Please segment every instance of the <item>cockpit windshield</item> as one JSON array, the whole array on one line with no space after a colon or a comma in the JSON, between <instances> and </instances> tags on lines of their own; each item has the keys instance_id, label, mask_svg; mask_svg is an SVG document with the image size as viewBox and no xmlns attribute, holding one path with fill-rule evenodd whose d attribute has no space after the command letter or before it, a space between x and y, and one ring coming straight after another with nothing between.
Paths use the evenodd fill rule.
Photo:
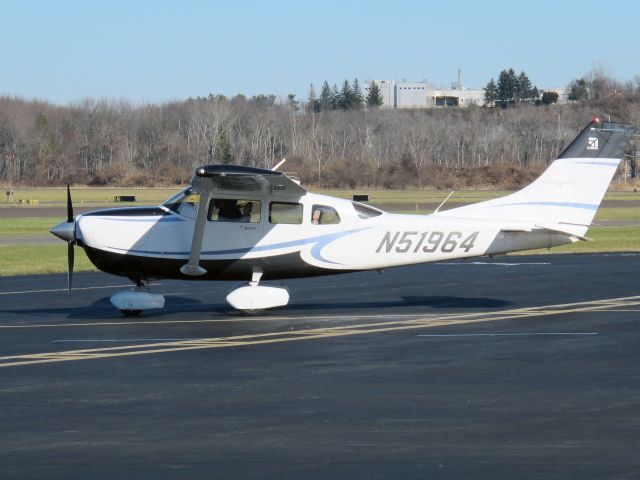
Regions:
<instances>
[{"instance_id":1,"label":"cockpit windshield","mask_svg":"<svg viewBox=\"0 0 640 480\"><path fill-rule=\"evenodd\" d=\"M197 208L196 205L199 201L199 195L193 193L192 187L188 186L165 201L162 205L167 208L183 216L190 218L195 218Z\"/></svg>"},{"instance_id":2,"label":"cockpit windshield","mask_svg":"<svg viewBox=\"0 0 640 480\"><path fill-rule=\"evenodd\" d=\"M178 203L184 199L184 197L190 194L192 190L192 186L189 186L176 193L167 199L162 205L168 208L173 204Z\"/></svg>"}]
</instances>

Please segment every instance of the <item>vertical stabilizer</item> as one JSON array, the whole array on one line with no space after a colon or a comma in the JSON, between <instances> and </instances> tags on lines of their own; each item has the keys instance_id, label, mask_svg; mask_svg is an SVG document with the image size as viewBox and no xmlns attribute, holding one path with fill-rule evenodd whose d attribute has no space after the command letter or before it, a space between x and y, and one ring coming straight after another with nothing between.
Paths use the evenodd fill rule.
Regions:
<instances>
[{"instance_id":1,"label":"vertical stabilizer","mask_svg":"<svg viewBox=\"0 0 640 480\"><path fill-rule=\"evenodd\" d=\"M633 126L608 122L593 121L580 133L538 179L523 189L508 196L437 213L442 216L523 221L546 225L553 224L562 224L575 227L575 234L583 236L592 221L625 150L635 130Z\"/></svg>"}]
</instances>

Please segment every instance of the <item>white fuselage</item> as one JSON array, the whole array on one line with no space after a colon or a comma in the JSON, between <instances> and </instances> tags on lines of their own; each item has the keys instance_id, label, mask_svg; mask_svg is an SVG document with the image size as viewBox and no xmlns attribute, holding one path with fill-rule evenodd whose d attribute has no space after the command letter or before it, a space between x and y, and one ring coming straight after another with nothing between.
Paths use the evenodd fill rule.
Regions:
<instances>
[{"instance_id":1,"label":"white fuselage","mask_svg":"<svg viewBox=\"0 0 640 480\"><path fill-rule=\"evenodd\" d=\"M503 232L501 223L489 220L447 217L445 212L434 215L412 215L381 212L343 199L312 193L308 193L297 200L301 206L302 216L300 223L272 223L269 209L272 201L277 201L277 197L260 199L260 212L254 212L255 223L231 221L207 221L203 238L201 258L202 263L221 261L260 261L292 254L302 260L291 264L290 276L296 276L295 268L316 267L313 274L334 273L341 271L367 270L500 253L510 251L553 246L571 242L567 237L546 232L519 234L515 232ZM148 259L186 261L189 257L195 222L195 208L190 206L172 210L165 206L161 207L163 215L123 216L99 212L77 218L78 231L82 244L92 250ZM313 223L313 211L317 206L333 208L337 214L331 224ZM269 276L267 261L264 274Z\"/></svg>"}]
</instances>

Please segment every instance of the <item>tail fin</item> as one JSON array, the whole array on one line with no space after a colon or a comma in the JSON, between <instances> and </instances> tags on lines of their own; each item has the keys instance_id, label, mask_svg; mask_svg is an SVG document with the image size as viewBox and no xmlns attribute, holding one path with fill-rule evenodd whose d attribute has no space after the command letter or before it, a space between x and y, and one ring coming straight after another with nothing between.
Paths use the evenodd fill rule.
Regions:
<instances>
[{"instance_id":1,"label":"tail fin","mask_svg":"<svg viewBox=\"0 0 640 480\"><path fill-rule=\"evenodd\" d=\"M537 225L567 225L563 229L577 235L583 235L592 221L623 154L635 130L633 126L594 120L588 125L538 179L524 189L507 196L441 212L437 215L470 218L494 219L531 222Z\"/></svg>"}]
</instances>

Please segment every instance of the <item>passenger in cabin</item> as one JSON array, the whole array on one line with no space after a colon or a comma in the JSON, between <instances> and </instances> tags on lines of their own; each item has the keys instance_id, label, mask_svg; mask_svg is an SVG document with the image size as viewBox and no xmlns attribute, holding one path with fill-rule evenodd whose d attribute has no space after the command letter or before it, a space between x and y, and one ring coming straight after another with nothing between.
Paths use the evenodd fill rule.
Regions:
<instances>
[{"instance_id":1,"label":"passenger in cabin","mask_svg":"<svg viewBox=\"0 0 640 480\"><path fill-rule=\"evenodd\" d=\"M319 209L314 209L313 213L312 214L312 218L311 223L314 224L320 224L323 222L321 221L322 215L322 211Z\"/></svg>"},{"instance_id":2,"label":"passenger in cabin","mask_svg":"<svg viewBox=\"0 0 640 480\"><path fill-rule=\"evenodd\" d=\"M216 200L216 208L218 208L218 221L239 222L243 221L243 215L235 200L221 199Z\"/></svg>"},{"instance_id":3,"label":"passenger in cabin","mask_svg":"<svg viewBox=\"0 0 640 480\"><path fill-rule=\"evenodd\" d=\"M241 220L240 221L244 223L250 223L251 221L251 216L253 208L253 202L247 201L244 205L241 210L242 212Z\"/></svg>"}]
</instances>

